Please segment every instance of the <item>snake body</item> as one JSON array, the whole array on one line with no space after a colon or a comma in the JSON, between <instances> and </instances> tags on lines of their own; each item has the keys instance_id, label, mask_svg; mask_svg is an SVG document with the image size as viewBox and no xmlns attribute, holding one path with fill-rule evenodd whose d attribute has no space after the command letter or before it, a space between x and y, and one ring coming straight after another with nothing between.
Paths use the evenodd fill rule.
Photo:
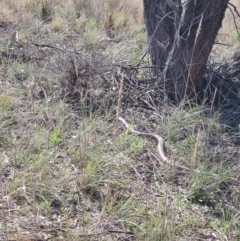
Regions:
<instances>
[{"instance_id":1,"label":"snake body","mask_svg":"<svg viewBox=\"0 0 240 241\"><path fill-rule=\"evenodd\" d=\"M154 139L157 143L157 149L159 156L162 161L167 163L171 165L173 165L173 163L169 160L165 154L164 149L164 142L163 138L159 135L153 133L149 133L141 132L137 131L130 127L126 120L121 117L119 117L119 122L120 120L131 133L147 137L150 137ZM191 170L197 173L199 173L199 171L197 170L193 170L185 166L174 163L174 166L178 167L184 170L191 171Z\"/></svg>"},{"instance_id":2,"label":"snake body","mask_svg":"<svg viewBox=\"0 0 240 241\"><path fill-rule=\"evenodd\" d=\"M156 134L150 133L141 132L137 131L130 127L130 126L126 121L126 120L121 117L119 117L119 119L125 126L130 132L139 135L149 137L151 137L156 140L157 144L157 150L160 157L162 161L167 162L168 159L165 154L164 149L164 141L162 137Z\"/></svg>"},{"instance_id":3,"label":"snake body","mask_svg":"<svg viewBox=\"0 0 240 241\"><path fill-rule=\"evenodd\" d=\"M121 117L117 118L120 120L131 133L139 135L148 137L152 137L157 143L157 149L160 159L165 162L169 164L179 168L183 170L196 173L200 173L200 170L197 170L191 169L187 167L176 163L172 163L171 160L169 160L165 154L163 144L164 146L164 141L162 137L156 134L150 133L141 132L137 131L130 127L126 120L125 120ZM225 181L223 181L224 184L229 188L230 188L228 183ZM215 177L218 177L218 175L214 173L211 174Z\"/></svg>"}]
</instances>

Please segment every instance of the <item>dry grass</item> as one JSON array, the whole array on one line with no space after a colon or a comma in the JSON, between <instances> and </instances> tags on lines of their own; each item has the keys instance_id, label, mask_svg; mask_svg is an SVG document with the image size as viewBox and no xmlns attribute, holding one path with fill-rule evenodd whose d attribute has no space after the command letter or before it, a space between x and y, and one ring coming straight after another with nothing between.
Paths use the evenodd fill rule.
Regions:
<instances>
[{"instance_id":1,"label":"dry grass","mask_svg":"<svg viewBox=\"0 0 240 241\"><path fill-rule=\"evenodd\" d=\"M215 45L213 50L214 54L213 54L215 57L215 51L217 54L217 58L221 61L225 60L230 57L233 53L239 46L239 42L240 38L239 34L240 34L239 30L237 30L236 27L239 29L240 23L239 17L232 7L230 5L230 7L226 12L225 19L224 19L222 28L221 28L217 38L217 42L224 44L228 45L227 46L219 45ZM238 13L240 8L239 2L238 0L231 0L230 3L237 7ZM235 26L235 21L237 25L238 26Z\"/></svg>"},{"instance_id":2,"label":"dry grass","mask_svg":"<svg viewBox=\"0 0 240 241\"><path fill-rule=\"evenodd\" d=\"M133 89L131 83L149 76L148 70L140 70L136 76L134 70L122 71L118 64L136 64L146 49L146 40L142 14L142 0L129 1L73 0L59 1L1 0L0 22L2 33L0 40L0 50L2 54L9 47L8 58L1 58L0 85L0 205L1 212L0 236L4 240L177 240L240 240L240 223L239 207L240 203L239 174L239 133L234 129L220 122L220 114L210 107L181 104L177 107L165 102L153 102L148 98L151 91ZM160 162L153 142L131 134L120 123L116 125L116 109L139 130L160 133L166 141L165 145L167 156L174 162L192 168L191 172ZM16 45L12 47L6 46L14 30L19 30L19 41L22 46ZM146 101L155 111L141 108L140 98ZM226 33L231 20L227 20L221 34ZM75 80L79 84L74 91L71 85ZM120 81L123 85L120 90L121 102L118 92ZM40 48L30 43L46 45ZM200 173L193 172L199 168Z\"/></svg>"}]
</instances>

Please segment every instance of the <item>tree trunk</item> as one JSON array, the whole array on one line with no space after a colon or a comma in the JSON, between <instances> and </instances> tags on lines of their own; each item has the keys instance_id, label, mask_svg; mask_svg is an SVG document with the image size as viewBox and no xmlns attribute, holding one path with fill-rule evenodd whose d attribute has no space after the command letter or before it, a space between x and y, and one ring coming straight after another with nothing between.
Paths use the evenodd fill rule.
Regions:
<instances>
[{"instance_id":1,"label":"tree trunk","mask_svg":"<svg viewBox=\"0 0 240 241\"><path fill-rule=\"evenodd\" d=\"M155 67L155 69L159 74L159 83L163 83L166 93L172 98L176 100L180 100L187 96L191 98L196 97L198 90L201 85L202 75L217 34L221 26L225 11L229 0L189 0L185 1L177 0L143 0L144 4L144 16L147 30L149 45L149 52L152 63Z\"/></svg>"}]
</instances>

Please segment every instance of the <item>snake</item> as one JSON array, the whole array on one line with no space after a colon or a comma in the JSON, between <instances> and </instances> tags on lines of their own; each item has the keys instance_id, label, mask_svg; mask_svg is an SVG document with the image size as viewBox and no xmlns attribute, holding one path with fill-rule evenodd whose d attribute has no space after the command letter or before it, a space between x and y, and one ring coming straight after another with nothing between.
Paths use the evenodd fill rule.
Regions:
<instances>
[{"instance_id":1,"label":"snake","mask_svg":"<svg viewBox=\"0 0 240 241\"><path fill-rule=\"evenodd\" d=\"M136 134L140 136L148 137L152 138L156 141L157 145L157 151L159 156L162 161L171 165L173 164L167 157L164 151L164 139L160 135L152 133L142 132L137 131L132 128L124 118L120 117L118 118L131 133ZM184 170L189 171L193 171L199 173L199 171L197 170L193 170L185 166L178 164L174 163L174 167L175 166Z\"/></svg>"},{"instance_id":2,"label":"snake","mask_svg":"<svg viewBox=\"0 0 240 241\"><path fill-rule=\"evenodd\" d=\"M154 138L157 143L157 149L160 159L165 162L168 160L167 156L165 155L164 148L164 139L159 135L151 133L140 132L135 130L132 128L130 126L127 122L126 120L121 117L119 117L119 119L131 133L136 134L142 136Z\"/></svg>"},{"instance_id":3,"label":"snake","mask_svg":"<svg viewBox=\"0 0 240 241\"><path fill-rule=\"evenodd\" d=\"M186 171L191 172L191 171L195 173L202 173L200 172L202 171L193 169L186 167L186 166L175 163L171 163L173 162L166 157L164 150L164 139L159 135L152 133L140 132L135 130L128 124L126 120L121 117L119 117L118 120L122 122L125 126L131 133L136 134L142 136L154 138L157 143L157 151L161 160L164 162L165 162L170 165L172 165ZM223 180L222 182L230 189L228 182ZM211 174L215 177L218 177L218 175L214 173Z\"/></svg>"}]
</instances>

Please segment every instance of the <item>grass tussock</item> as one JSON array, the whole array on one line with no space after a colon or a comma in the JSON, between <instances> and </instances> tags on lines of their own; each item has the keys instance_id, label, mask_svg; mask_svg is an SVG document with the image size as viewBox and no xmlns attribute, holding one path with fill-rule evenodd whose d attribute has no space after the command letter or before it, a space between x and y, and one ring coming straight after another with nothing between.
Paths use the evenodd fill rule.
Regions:
<instances>
[{"instance_id":1,"label":"grass tussock","mask_svg":"<svg viewBox=\"0 0 240 241\"><path fill-rule=\"evenodd\" d=\"M104 1L96 0L42 1L9 1L1 0L0 27L3 33L0 38L1 65L0 78L0 199L1 216L0 235L5 240L143 240L234 240L239 240L240 235L239 216L240 195L239 182L239 132L236 126L230 126L223 113L211 104L197 105L186 100L176 106L164 100L160 92L151 81L151 69L146 68L147 58L143 58L144 66L140 65L137 72L135 66L146 51L147 44L143 22L142 2L138 0ZM115 120L120 115L125 118L134 129L145 132L157 133L165 139L164 147L171 164L161 161L156 150L156 144L150 139L130 133L130 129ZM18 31L19 39L10 39L14 31Z\"/></svg>"}]
</instances>

